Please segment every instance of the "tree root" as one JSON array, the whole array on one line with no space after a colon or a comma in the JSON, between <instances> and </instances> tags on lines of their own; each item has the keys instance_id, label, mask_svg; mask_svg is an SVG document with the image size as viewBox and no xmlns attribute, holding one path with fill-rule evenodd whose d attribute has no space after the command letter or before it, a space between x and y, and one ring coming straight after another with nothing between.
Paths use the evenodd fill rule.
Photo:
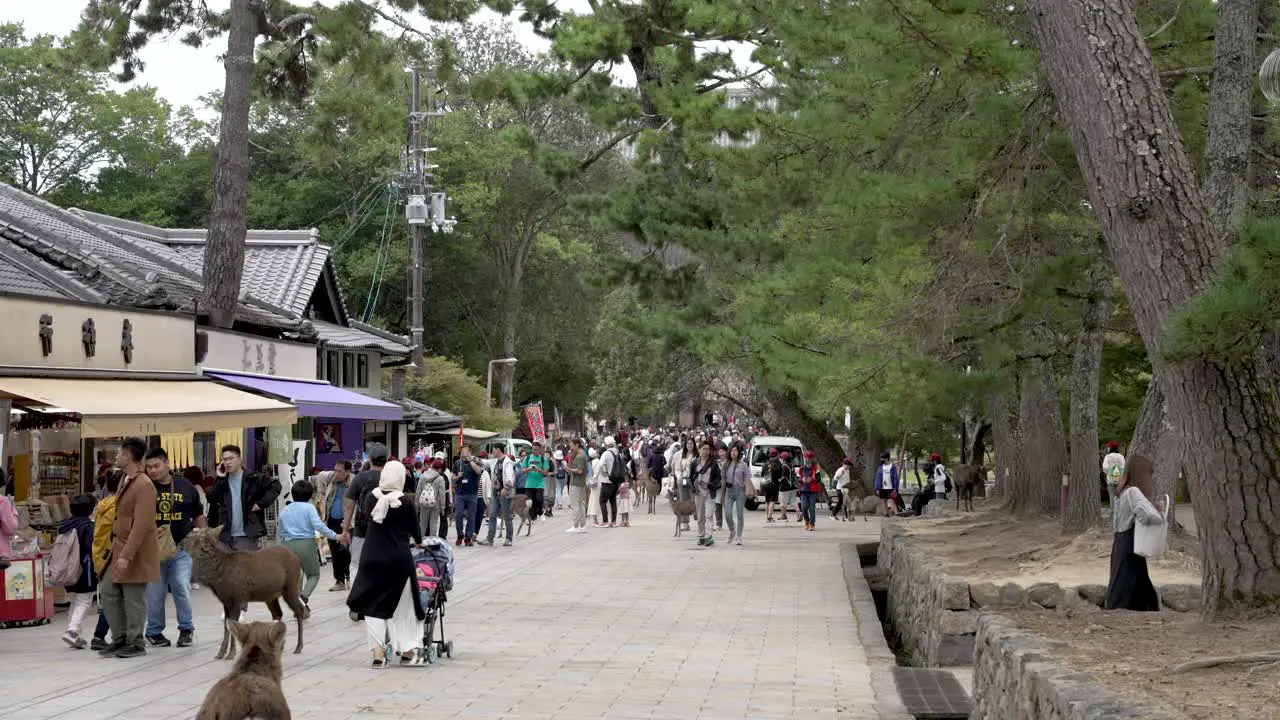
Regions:
<instances>
[{"instance_id":1,"label":"tree root","mask_svg":"<svg viewBox=\"0 0 1280 720\"><path fill-rule=\"evenodd\" d=\"M1280 663L1280 651L1269 651L1265 652L1249 653L1239 655L1219 657L1213 657L1192 661L1175 666L1169 670L1174 674L1193 670L1210 668L1225 665L1263 663Z\"/></svg>"}]
</instances>

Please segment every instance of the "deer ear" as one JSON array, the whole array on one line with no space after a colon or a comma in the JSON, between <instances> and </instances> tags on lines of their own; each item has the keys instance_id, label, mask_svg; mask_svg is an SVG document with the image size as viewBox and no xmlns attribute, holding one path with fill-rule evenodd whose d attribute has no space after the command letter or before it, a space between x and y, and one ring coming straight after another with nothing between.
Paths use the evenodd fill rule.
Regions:
<instances>
[{"instance_id":1,"label":"deer ear","mask_svg":"<svg viewBox=\"0 0 1280 720\"><path fill-rule=\"evenodd\" d=\"M273 647L279 648L283 647L286 633L286 625L280 621L273 622L270 632L270 640Z\"/></svg>"},{"instance_id":2,"label":"deer ear","mask_svg":"<svg viewBox=\"0 0 1280 720\"><path fill-rule=\"evenodd\" d=\"M234 620L228 620L226 624L239 643L245 645L249 634L249 626Z\"/></svg>"}]
</instances>

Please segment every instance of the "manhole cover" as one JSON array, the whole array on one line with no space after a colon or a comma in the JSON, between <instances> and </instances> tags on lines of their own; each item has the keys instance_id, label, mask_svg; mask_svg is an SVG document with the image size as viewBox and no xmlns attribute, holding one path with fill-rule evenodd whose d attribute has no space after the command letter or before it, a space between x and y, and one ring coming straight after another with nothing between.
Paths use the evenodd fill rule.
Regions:
<instances>
[{"instance_id":1,"label":"manhole cover","mask_svg":"<svg viewBox=\"0 0 1280 720\"><path fill-rule=\"evenodd\" d=\"M960 720L968 718L972 709L972 703L964 689L950 672L942 670L908 667L894 667L893 674L898 693L908 713L918 720Z\"/></svg>"}]
</instances>

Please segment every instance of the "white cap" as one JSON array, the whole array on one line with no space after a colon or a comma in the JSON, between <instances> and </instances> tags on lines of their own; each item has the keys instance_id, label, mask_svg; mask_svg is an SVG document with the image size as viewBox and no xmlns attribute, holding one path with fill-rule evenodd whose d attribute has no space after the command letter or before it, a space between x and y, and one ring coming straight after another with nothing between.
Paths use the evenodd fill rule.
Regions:
<instances>
[{"instance_id":1,"label":"white cap","mask_svg":"<svg viewBox=\"0 0 1280 720\"><path fill-rule=\"evenodd\" d=\"M592 459L596 459L598 458L598 454L596 449L590 447L589 452L589 457Z\"/></svg>"},{"instance_id":2,"label":"white cap","mask_svg":"<svg viewBox=\"0 0 1280 720\"><path fill-rule=\"evenodd\" d=\"M438 451L434 454L433 458L442 460L446 459L446 454L442 451Z\"/></svg>"},{"instance_id":3,"label":"white cap","mask_svg":"<svg viewBox=\"0 0 1280 720\"><path fill-rule=\"evenodd\" d=\"M616 447L616 439L612 436L606 436L604 440L604 447Z\"/></svg>"},{"instance_id":4,"label":"white cap","mask_svg":"<svg viewBox=\"0 0 1280 720\"><path fill-rule=\"evenodd\" d=\"M563 452L557 449L553 454L553 460L563 460L564 456Z\"/></svg>"}]
</instances>

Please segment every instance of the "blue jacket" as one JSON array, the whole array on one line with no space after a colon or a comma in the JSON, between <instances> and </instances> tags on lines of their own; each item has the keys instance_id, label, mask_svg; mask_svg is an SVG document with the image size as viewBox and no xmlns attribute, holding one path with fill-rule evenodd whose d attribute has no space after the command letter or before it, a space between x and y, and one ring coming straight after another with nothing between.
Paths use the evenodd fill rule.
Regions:
<instances>
[{"instance_id":1,"label":"blue jacket","mask_svg":"<svg viewBox=\"0 0 1280 720\"><path fill-rule=\"evenodd\" d=\"M878 491L885 489L890 489L896 493L899 489L899 475L897 466L890 464L890 476L891 488L887 488L883 486L883 471L884 463L877 466L875 478L875 490Z\"/></svg>"}]
</instances>

